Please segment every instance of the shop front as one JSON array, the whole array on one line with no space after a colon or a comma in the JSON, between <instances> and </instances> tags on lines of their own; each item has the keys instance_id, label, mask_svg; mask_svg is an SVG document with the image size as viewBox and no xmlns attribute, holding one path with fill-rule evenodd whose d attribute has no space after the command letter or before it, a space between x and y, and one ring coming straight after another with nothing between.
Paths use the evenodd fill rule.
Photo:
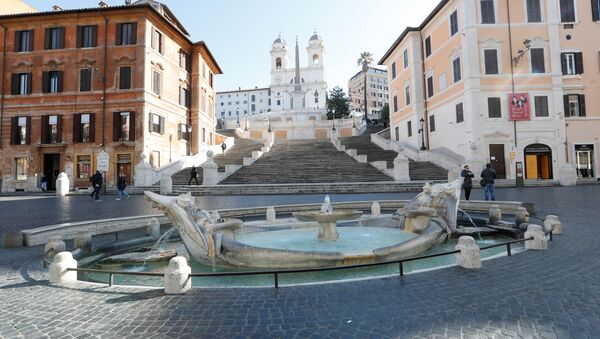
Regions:
<instances>
[{"instance_id":1,"label":"shop front","mask_svg":"<svg viewBox=\"0 0 600 339\"><path fill-rule=\"evenodd\" d=\"M537 179L548 180L553 179L552 162L552 151L550 147L544 144L531 144L524 148L525 170L525 179Z\"/></svg>"},{"instance_id":2,"label":"shop front","mask_svg":"<svg viewBox=\"0 0 600 339\"><path fill-rule=\"evenodd\" d=\"M575 144L575 157L577 174L578 178L595 178L594 167L594 144Z\"/></svg>"}]
</instances>

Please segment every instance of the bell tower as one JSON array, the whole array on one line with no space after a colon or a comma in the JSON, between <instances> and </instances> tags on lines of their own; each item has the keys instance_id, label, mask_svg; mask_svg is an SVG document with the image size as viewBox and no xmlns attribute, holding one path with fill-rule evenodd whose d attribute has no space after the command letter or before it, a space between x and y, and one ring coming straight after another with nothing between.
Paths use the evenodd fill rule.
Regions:
<instances>
[{"instance_id":1,"label":"bell tower","mask_svg":"<svg viewBox=\"0 0 600 339\"><path fill-rule=\"evenodd\" d=\"M279 35L277 39L273 43L271 51L272 61L272 67L271 72L282 72L288 67L289 63L289 53L287 44L285 40Z\"/></svg>"}]
</instances>

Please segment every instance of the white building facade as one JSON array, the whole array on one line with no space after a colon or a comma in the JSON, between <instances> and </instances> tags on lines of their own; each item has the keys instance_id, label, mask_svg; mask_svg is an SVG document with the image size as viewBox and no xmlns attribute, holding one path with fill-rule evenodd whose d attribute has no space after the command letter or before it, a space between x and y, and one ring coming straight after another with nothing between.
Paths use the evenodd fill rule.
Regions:
<instances>
[{"instance_id":1,"label":"white building facade","mask_svg":"<svg viewBox=\"0 0 600 339\"><path fill-rule=\"evenodd\" d=\"M383 106L387 104L389 100L388 87L388 74L387 70L370 67L367 73L367 98L368 118L371 120L379 119ZM364 74L362 70L348 80L348 94L351 100L350 107L351 110L357 112L364 112Z\"/></svg>"}]
</instances>

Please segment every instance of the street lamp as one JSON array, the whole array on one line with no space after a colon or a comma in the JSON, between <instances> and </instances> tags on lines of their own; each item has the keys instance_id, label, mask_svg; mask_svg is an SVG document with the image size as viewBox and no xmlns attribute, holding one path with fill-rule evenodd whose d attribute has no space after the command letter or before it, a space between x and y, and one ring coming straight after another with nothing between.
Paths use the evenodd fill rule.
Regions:
<instances>
[{"instance_id":1,"label":"street lamp","mask_svg":"<svg viewBox=\"0 0 600 339\"><path fill-rule=\"evenodd\" d=\"M422 150L426 150L426 148L424 140L424 123L425 121L422 117L419 121L420 123L420 127L418 131L421 135L421 138L422 144L420 149Z\"/></svg>"},{"instance_id":2,"label":"street lamp","mask_svg":"<svg viewBox=\"0 0 600 339\"><path fill-rule=\"evenodd\" d=\"M332 110L332 131L336 131L335 124L335 111L336 111L334 107Z\"/></svg>"},{"instance_id":3,"label":"street lamp","mask_svg":"<svg viewBox=\"0 0 600 339\"><path fill-rule=\"evenodd\" d=\"M188 133L187 135L188 149L188 155L191 155L192 151L192 144L191 146L192 140L191 134L192 130L192 126L187 124L186 129Z\"/></svg>"},{"instance_id":4,"label":"street lamp","mask_svg":"<svg viewBox=\"0 0 600 339\"><path fill-rule=\"evenodd\" d=\"M269 111L268 127L268 132L270 133L272 132L271 125L271 111Z\"/></svg>"},{"instance_id":5,"label":"street lamp","mask_svg":"<svg viewBox=\"0 0 600 339\"><path fill-rule=\"evenodd\" d=\"M245 127L244 131L248 131L248 114L247 112L243 115L245 115Z\"/></svg>"},{"instance_id":6,"label":"street lamp","mask_svg":"<svg viewBox=\"0 0 600 339\"><path fill-rule=\"evenodd\" d=\"M239 113L239 109L236 109L237 123L237 127L240 127Z\"/></svg>"}]
</instances>

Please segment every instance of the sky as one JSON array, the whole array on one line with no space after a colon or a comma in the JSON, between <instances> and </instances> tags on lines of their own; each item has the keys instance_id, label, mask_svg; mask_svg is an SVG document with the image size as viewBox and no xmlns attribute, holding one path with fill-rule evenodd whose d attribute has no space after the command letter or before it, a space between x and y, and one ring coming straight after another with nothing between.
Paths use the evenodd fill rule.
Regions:
<instances>
[{"instance_id":1,"label":"sky","mask_svg":"<svg viewBox=\"0 0 600 339\"><path fill-rule=\"evenodd\" d=\"M419 25L433 9L439 0L244 0L163 0L189 32L192 41L204 40L213 54L224 73L216 78L217 91L234 90L238 88L268 87L270 83L270 48L280 32L292 49L297 35L299 40L301 65L307 64L305 47L315 28L324 40L326 54L323 61L329 89L340 85L346 92L348 79L358 72L357 60L361 52L370 51L376 64L406 27ZM100 0L23 0L39 10L48 11L54 5L59 5L65 9L88 7L96 7ZM124 0L103 0L111 5L122 5Z\"/></svg>"}]
</instances>

